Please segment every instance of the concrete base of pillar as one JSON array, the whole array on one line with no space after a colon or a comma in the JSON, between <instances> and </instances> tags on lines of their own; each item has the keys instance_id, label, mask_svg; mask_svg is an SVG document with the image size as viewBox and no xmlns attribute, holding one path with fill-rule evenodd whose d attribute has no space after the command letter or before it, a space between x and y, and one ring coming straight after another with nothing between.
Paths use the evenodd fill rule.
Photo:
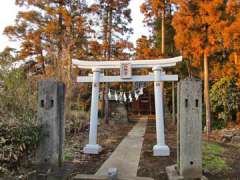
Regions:
<instances>
[{"instance_id":1,"label":"concrete base of pillar","mask_svg":"<svg viewBox=\"0 0 240 180\"><path fill-rule=\"evenodd\" d=\"M83 174L80 174L76 175L74 178L73 176L73 180L106 180L110 179L109 176L101 176L95 175ZM153 180L152 178L146 177L119 177L116 179L121 180Z\"/></svg>"},{"instance_id":2,"label":"concrete base of pillar","mask_svg":"<svg viewBox=\"0 0 240 180\"><path fill-rule=\"evenodd\" d=\"M183 176L179 175L178 171L177 170L177 165L174 165L166 167L166 171L168 178L168 180L177 180L192 179L207 180L209 180L204 176L203 176L200 178L184 178Z\"/></svg>"},{"instance_id":3,"label":"concrete base of pillar","mask_svg":"<svg viewBox=\"0 0 240 180\"><path fill-rule=\"evenodd\" d=\"M95 145L87 144L84 148L83 150L85 154L98 154L102 151L102 147L101 146L97 144Z\"/></svg>"},{"instance_id":4,"label":"concrete base of pillar","mask_svg":"<svg viewBox=\"0 0 240 180\"><path fill-rule=\"evenodd\" d=\"M153 156L169 156L170 154L170 150L168 146L166 145L155 145L153 148Z\"/></svg>"}]
</instances>

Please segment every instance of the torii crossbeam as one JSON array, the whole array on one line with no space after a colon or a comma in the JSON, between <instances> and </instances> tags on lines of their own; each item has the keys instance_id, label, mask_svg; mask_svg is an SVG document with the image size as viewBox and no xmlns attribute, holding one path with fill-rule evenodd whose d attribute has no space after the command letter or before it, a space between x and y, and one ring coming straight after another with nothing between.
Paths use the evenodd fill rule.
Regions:
<instances>
[{"instance_id":1,"label":"torii crossbeam","mask_svg":"<svg viewBox=\"0 0 240 180\"><path fill-rule=\"evenodd\" d=\"M72 61L73 65L81 69L92 69L93 74L91 74L88 76L78 76L77 82L92 82L91 112L90 116L90 120L89 143L84 148L84 153L91 154L98 154L102 150L101 146L97 144L97 135L98 113L99 87L99 82L125 82L148 81L154 81L155 104L156 122L156 128L157 144L153 148L154 156L169 156L170 152L169 147L165 144L164 123L163 100L163 91L164 81L178 81L178 75L166 75L163 68L176 66L176 63L183 61L180 55L179 57L163 59L153 60L145 60L123 61L89 61L73 59ZM152 68L154 73L149 73L149 75L132 75L132 68ZM120 76L103 76L105 75L100 73L102 69L120 69Z\"/></svg>"}]
</instances>

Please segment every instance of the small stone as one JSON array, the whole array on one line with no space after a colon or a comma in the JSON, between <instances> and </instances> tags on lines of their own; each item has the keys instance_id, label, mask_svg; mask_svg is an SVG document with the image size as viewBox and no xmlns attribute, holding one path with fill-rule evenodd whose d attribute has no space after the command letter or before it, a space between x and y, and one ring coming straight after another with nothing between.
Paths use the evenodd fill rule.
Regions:
<instances>
[{"instance_id":1,"label":"small stone","mask_svg":"<svg viewBox=\"0 0 240 180\"><path fill-rule=\"evenodd\" d=\"M239 129L237 130L236 131L235 135L238 136L240 136L240 130Z\"/></svg>"},{"instance_id":2,"label":"small stone","mask_svg":"<svg viewBox=\"0 0 240 180\"><path fill-rule=\"evenodd\" d=\"M81 161L77 159L75 159L71 162L76 163L81 163Z\"/></svg>"},{"instance_id":3,"label":"small stone","mask_svg":"<svg viewBox=\"0 0 240 180\"><path fill-rule=\"evenodd\" d=\"M231 142L232 137L235 135L233 131L231 130L222 130L221 132L222 136L221 140L222 138L222 142L227 143L227 142Z\"/></svg>"},{"instance_id":4,"label":"small stone","mask_svg":"<svg viewBox=\"0 0 240 180\"><path fill-rule=\"evenodd\" d=\"M109 180L117 180L117 176L118 172L117 173L117 168L109 168L108 171L108 176Z\"/></svg>"},{"instance_id":5,"label":"small stone","mask_svg":"<svg viewBox=\"0 0 240 180\"><path fill-rule=\"evenodd\" d=\"M231 141L232 144L240 144L240 136L234 136Z\"/></svg>"},{"instance_id":6,"label":"small stone","mask_svg":"<svg viewBox=\"0 0 240 180\"><path fill-rule=\"evenodd\" d=\"M5 168L0 166L0 174L8 174L9 173L8 169Z\"/></svg>"},{"instance_id":7,"label":"small stone","mask_svg":"<svg viewBox=\"0 0 240 180\"><path fill-rule=\"evenodd\" d=\"M230 138L234 136L234 132L231 130L224 130L223 133L223 137Z\"/></svg>"},{"instance_id":8,"label":"small stone","mask_svg":"<svg viewBox=\"0 0 240 180\"><path fill-rule=\"evenodd\" d=\"M18 180L22 180L24 177L25 176L22 175L18 176Z\"/></svg>"}]
</instances>

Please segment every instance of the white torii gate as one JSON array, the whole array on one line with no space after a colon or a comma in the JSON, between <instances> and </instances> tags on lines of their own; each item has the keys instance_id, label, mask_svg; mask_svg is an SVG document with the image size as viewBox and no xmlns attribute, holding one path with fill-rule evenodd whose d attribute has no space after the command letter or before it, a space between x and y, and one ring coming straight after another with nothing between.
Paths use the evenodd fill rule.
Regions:
<instances>
[{"instance_id":1,"label":"white torii gate","mask_svg":"<svg viewBox=\"0 0 240 180\"><path fill-rule=\"evenodd\" d=\"M156 130L157 144L153 148L153 156L169 156L170 152L169 147L165 144L164 123L163 100L163 93L164 81L178 81L178 75L166 75L162 68L175 66L177 62L181 62L183 57L179 56L179 57L165 59L153 60L145 60L123 61L85 61L74 59L72 61L74 66L76 66L81 69L92 69L93 74L91 74L88 76L81 76L77 77L77 82L92 82L91 112L90 116L90 120L89 143L84 148L84 153L89 154L97 154L103 149L97 142L98 111L99 91L99 86L100 82L127 82L146 81L144 82L154 81L155 104L156 122ZM152 68L153 72L148 75L134 75L132 76L131 72L132 68ZM103 76L105 75L100 73L102 69L120 69L120 76Z\"/></svg>"}]
</instances>

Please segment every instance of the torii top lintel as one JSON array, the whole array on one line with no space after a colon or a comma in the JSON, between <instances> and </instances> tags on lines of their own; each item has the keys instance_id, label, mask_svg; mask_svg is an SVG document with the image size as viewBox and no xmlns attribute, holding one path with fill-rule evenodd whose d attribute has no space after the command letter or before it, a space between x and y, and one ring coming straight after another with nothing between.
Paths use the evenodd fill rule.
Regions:
<instances>
[{"instance_id":1,"label":"torii top lintel","mask_svg":"<svg viewBox=\"0 0 240 180\"><path fill-rule=\"evenodd\" d=\"M170 67L175 66L177 62L181 62L182 60L182 56L177 56L179 57L161 59L151 60L138 60L112 61L90 61L73 59L72 61L73 65L77 66L78 68L85 69L91 69L95 68L104 69L109 69L120 68L120 65L126 63L127 63L131 64L131 68L152 68L157 66L160 67Z\"/></svg>"}]
</instances>

